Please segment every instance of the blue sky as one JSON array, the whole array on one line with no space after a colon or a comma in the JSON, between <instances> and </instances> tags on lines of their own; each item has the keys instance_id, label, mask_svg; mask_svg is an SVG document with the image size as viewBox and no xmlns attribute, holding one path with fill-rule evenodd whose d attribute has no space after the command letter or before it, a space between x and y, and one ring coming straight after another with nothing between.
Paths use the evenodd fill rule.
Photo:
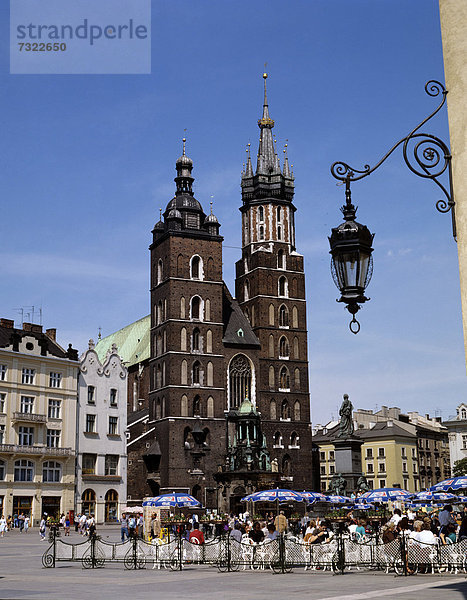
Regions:
<instances>
[{"instance_id":1,"label":"blue sky","mask_svg":"<svg viewBox=\"0 0 467 600\"><path fill-rule=\"evenodd\" d=\"M211 194L224 238L224 277L233 292L234 264L240 254L240 174L248 140L256 153L259 134L257 120L261 115L263 63L267 60L269 105L280 149L286 138L296 180L297 248L306 258L311 403L314 423L327 421L347 392L356 407L374 408L383 404L447 417L465 397L466 386L456 245L451 236L450 217L436 212L435 203L440 197L435 185L411 175L398 152L372 176L352 186L354 202L359 206L358 219L374 231L374 275L367 294L372 298L358 315L363 329L356 337L348 331L349 314L334 300L339 296L330 276L327 238L331 227L339 225L344 193L329 174L330 163L340 159L355 165L374 164L395 141L406 134L434 108L437 101L426 96L423 85L430 79L444 80L438 6L436 0L298 0L283 1L163 0L152 2L152 75L26 76L9 74L8 3L1 3L0 73L1 157L0 189L2 202L0 265L0 316L18 319L17 306L43 306L44 326L57 328L59 342L84 349L89 338L96 338L100 326L104 336L149 313L149 232L174 192L174 168L186 127L188 153L194 161L195 194L207 211ZM448 140L447 114L445 109L427 130Z\"/></svg>"}]
</instances>

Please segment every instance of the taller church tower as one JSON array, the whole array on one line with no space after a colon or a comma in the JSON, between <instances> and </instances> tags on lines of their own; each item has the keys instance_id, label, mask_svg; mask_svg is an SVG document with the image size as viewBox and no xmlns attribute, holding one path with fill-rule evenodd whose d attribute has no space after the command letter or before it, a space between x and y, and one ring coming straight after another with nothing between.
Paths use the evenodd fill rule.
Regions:
<instances>
[{"instance_id":1,"label":"taller church tower","mask_svg":"<svg viewBox=\"0 0 467 600\"><path fill-rule=\"evenodd\" d=\"M266 89L267 74L265 72L263 114L259 121L260 137L256 168L254 173L249 152L246 167L242 174L242 259L236 263L236 297L260 342L257 402L272 459L281 473L283 481L296 489L303 489L312 485L310 404L308 378L307 339L304 266L303 256L296 251L295 236L294 176L289 164L286 149L282 169L276 150L272 130L275 122L270 118Z\"/></svg>"}]
</instances>

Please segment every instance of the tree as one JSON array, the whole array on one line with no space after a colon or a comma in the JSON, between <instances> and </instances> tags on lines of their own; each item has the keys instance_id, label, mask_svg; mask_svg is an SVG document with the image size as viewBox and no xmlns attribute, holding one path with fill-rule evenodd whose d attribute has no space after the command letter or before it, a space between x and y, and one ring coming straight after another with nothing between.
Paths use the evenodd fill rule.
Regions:
<instances>
[{"instance_id":1,"label":"tree","mask_svg":"<svg viewBox=\"0 0 467 600\"><path fill-rule=\"evenodd\" d=\"M467 458L463 458L455 462L453 468L453 475L457 477L457 476L461 476L467 474Z\"/></svg>"}]
</instances>

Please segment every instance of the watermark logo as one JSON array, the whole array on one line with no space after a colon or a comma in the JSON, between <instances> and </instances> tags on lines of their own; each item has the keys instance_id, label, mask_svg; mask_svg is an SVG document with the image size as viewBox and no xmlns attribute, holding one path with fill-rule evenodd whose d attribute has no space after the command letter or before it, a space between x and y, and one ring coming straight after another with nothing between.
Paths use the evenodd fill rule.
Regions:
<instances>
[{"instance_id":1,"label":"watermark logo","mask_svg":"<svg viewBox=\"0 0 467 600\"><path fill-rule=\"evenodd\" d=\"M10 0L10 73L15 74L149 74L151 70L151 37L150 33L151 11L151 0Z\"/></svg>"}]
</instances>

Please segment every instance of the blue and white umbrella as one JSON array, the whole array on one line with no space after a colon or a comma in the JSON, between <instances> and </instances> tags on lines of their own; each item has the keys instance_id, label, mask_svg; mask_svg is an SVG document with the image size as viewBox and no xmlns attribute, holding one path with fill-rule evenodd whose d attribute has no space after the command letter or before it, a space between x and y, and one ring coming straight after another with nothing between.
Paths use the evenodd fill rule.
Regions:
<instances>
[{"instance_id":1,"label":"blue and white umbrella","mask_svg":"<svg viewBox=\"0 0 467 600\"><path fill-rule=\"evenodd\" d=\"M353 500L350 498L345 496L337 495L333 495L329 496L326 496L326 502L333 504L342 504L340 505L349 504L353 504Z\"/></svg>"},{"instance_id":2,"label":"blue and white umbrella","mask_svg":"<svg viewBox=\"0 0 467 600\"><path fill-rule=\"evenodd\" d=\"M412 498L413 494L405 490L398 488L378 488L380 489L371 490L359 496L359 501L370 502L379 502L400 501L409 500Z\"/></svg>"},{"instance_id":3,"label":"blue and white umbrella","mask_svg":"<svg viewBox=\"0 0 467 600\"><path fill-rule=\"evenodd\" d=\"M201 503L191 495L179 493L173 493L169 494L164 494L159 496L146 499L141 506L160 507L194 508L200 507Z\"/></svg>"},{"instance_id":4,"label":"blue and white umbrella","mask_svg":"<svg viewBox=\"0 0 467 600\"><path fill-rule=\"evenodd\" d=\"M353 510L370 510L374 508L374 505L370 503L368 503L356 502L353 506L349 507Z\"/></svg>"},{"instance_id":5,"label":"blue and white umbrella","mask_svg":"<svg viewBox=\"0 0 467 600\"><path fill-rule=\"evenodd\" d=\"M309 492L303 491L305 492L300 492L300 493L308 504L313 504L316 502L326 502L326 497L324 494L317 492Z\"/></svg>"},{"instance_id":6,"label":"blue and white umbrella","mask_svg":"<svg viewBox=\"0 0 467 600\"><path fill-rule=\"evenodd\" d=\"M467 489L467 475L457 477L444 480L430 487L428 491L436 492L443 491L456 490Z\"/></svg>"},{"instance_id":7,"label":"blue and white umbrella","mask_svg":"<svg viewBox=\"0 0 467 600\"><path fill-rule=\"evenodd\" d=\"M241 502L246 502L250 501L255 502L287 502L291 501L302 502L306 500L301 493L292 490L276 488L276 489L264 490L252 493L241 499Z\"/></svg>"},{"instance_id":8,"label":"blue and white umbrella","mask_svg":"<svg viewBox=\"0 0 467 600\"><path fill-rule=\"evenodd\" d=\"M457 496L451 493L445 492L440 492L424 491L416 494L412 500L414 502L450 502L456 500Z\"/></svg>"}]
</instances>

